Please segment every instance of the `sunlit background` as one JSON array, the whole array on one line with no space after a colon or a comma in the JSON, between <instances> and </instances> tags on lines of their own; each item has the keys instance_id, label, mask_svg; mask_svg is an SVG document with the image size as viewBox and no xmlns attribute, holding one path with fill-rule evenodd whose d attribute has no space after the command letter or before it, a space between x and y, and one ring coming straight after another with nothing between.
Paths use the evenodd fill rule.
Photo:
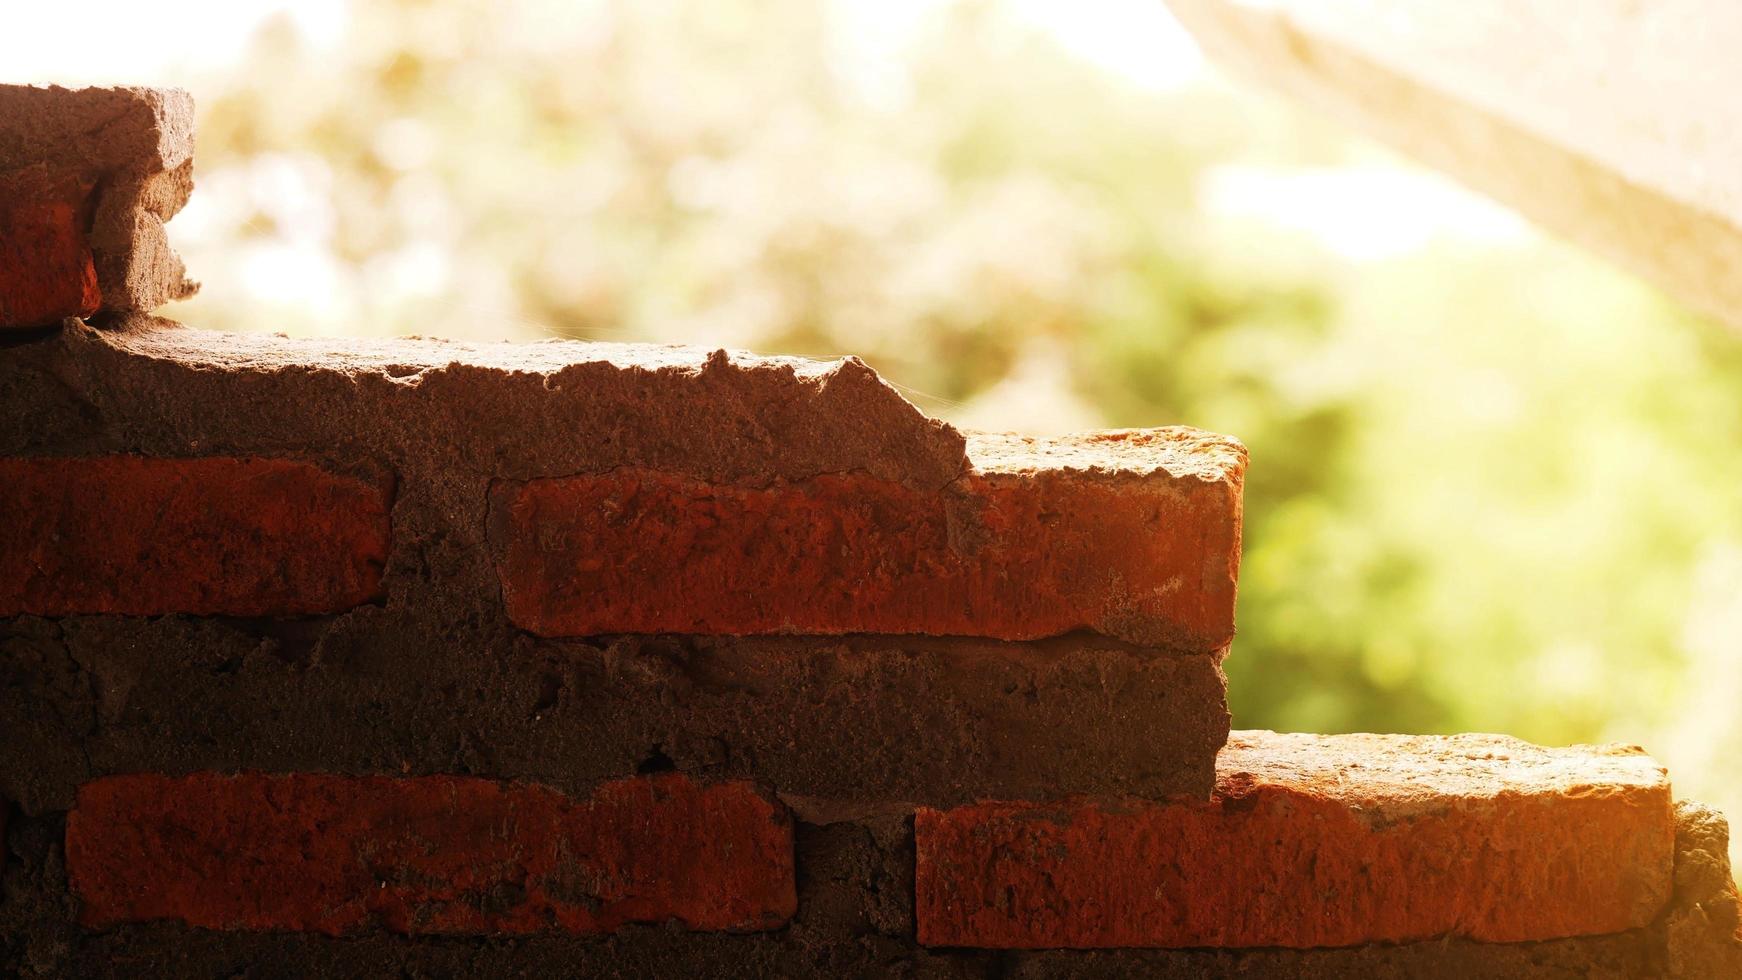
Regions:
<instances>
[{"instance_id":1,"label":"sunlit background","mask_svg":"<svg viewBox=\"0 0 1742 980\"><path fill-rule=\"evenodd\" d=\"M1252 449L1237 643L1227 665L1237 726L1324 731L1504 732L1548 743L1615 739L1645 745L1670 765L1679 792L1742 811L1742 337L1681 311L1648 287L1539 233L1515 216L1312 115L1217 75L1158 1L581 3L577 0L213 0L144 4L30 3L9 13L0 59L8 81L181 83L199 100L198 193L170 230L205 291L165 313L200 326L237 330L526 339L550 336L678 341L812 355L859 353L927 410L969 426L1043 431L1183 422L1239 435Z\"/></svg>"}]
</instances>

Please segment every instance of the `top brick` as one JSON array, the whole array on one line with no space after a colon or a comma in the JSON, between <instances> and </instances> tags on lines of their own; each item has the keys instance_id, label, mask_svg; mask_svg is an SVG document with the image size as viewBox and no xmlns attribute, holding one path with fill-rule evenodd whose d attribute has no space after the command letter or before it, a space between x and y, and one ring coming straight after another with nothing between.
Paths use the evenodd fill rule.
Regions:
<instances>
[{"instance_id":1,"label":"top brick","mask_svg":"<svg viewBox=\"0 0 1742 980\"><path fill-rule=\"evenodd\" d=\"M193 102L184 90L129 87L76 89L0 84L0 329L31 327L108 310L146 310L192 295L198 286L187 279L180 259L169 247L163 224L185 205L192 187Z\"/></svg>"},{"instance_id":2,"label":"top brick","mask_svg":"<svg viewBox=\"0 0 1742 980\"><path fill-rule=\"evenodd\" d=\"M1232 637L1245 449L1234 440L1192 428L1105 431L1049 441L989 433L969 436L969 471L939 491L918 491L861 473L824 474L810 480L763 487L711 484L644 469L498 485L493 493L491 535L510 619L535 633L556 636L626 633L906 633L1024 640L1089 629L1136 643L1204 653L1221 650Z\"/></svg>"},{"instance_id":3,"label":"top brick","mask_svg":"<svg viewBox=\"0 0 1742 980\"><path fill-rule=\"evenodd\" d=\"M1669 783L1662 768L1634 746L1539 747L1501 736L1312 735L1234 731L1218 760L1217 790L1209 801L1065 800L1053 803L991 802L915 813L916 919L919 941L930 946L1011 947L1307 948L1414 942L1452 937L1507 943L1620 932L1649 925L1671 897L1675 830Z\"/></svg>"}]
</instances>

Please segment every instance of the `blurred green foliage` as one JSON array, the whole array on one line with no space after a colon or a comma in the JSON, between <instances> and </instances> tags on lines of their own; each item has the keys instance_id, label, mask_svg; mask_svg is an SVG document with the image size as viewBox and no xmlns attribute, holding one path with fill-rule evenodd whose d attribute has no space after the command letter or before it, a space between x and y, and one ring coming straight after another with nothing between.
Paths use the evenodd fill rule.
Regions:
<instances>
[{"instance_id":1,"label":"blurred green foliage","mask_svg":"<svg viewBox=\"0 0 1742 980\"><path fill-rule=\"evenodd\" d=\"M990 4L961 4L933 18L900 64L849 65L831 8L806 2L614 3L569 16L561 4L358 0L352 32L338 50L310 50L282 23L262 33L244 70L201 87L200 216L187 250L209 291L176 315L207 326L526 339L545 335L692 342L812 355L858 352L929 411L972 422L1031 426L1192 424L1240 435L1252 449L1237 643L1227 664L1237 725L1315 730L1504 731L1540 741L1738 739L1734 728L1690 729L1684 715L1713 658L1742 658L1742 612L1726 597L1742 588L1742 506L1742 342L1607 268L1533 236L1508 246L1448 240L1357 262L1262 217L1231 218L1205 205L1207 183L1226 168L1404 167L1371 147L1268 99L1211 83L1176 92L1145 92L1073 58Z\"/></svg>"}]
</instances>

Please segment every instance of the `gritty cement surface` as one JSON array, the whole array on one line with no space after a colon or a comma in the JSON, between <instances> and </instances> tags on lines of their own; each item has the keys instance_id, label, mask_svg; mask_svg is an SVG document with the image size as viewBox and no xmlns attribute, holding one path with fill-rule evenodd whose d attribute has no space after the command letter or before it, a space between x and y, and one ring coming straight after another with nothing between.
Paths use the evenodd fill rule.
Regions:
<instances>
[{"instance_id":1,"label":"gritty cement surface","mask_svg":"<svg viewBox=\"0 0 1742 980\"><path fill-rule=\"evenodd\" d=\"M857 359L814 361L670 346L553 342L526 344L300 339L199 330L138 315L120 317L105 330L75 325L14 346L0 362L0 452L12 455L138 452L153 455L293 454L336 461L372 459L391 465L412 484L470 479L526 479L639 466L716 482L753 485L855 471L916 488L941 488L967 468L964 436L945 423L929 419Z\"/></svg>"}]
</instances>

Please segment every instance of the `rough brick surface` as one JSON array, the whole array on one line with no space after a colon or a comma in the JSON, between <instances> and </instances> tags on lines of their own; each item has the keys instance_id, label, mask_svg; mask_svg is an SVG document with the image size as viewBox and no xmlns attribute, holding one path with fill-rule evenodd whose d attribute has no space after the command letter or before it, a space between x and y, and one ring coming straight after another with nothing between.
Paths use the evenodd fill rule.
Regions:
<instances>
[{"instance_id":1,"label":"rough brick surface","mask_svg":"<svg viewBox=\"0 0 1742 980\"><path fill-rule=\"evenodd\" d=\"M101 300L93 254L83 229L82 203L90 188L73 181L58 187L33 188L27 194L18 181L0 174L0 328L50 323L67 316L89 316L98 310Z\"/></svg>"},{"instance_id":2,"label":"rough brick surface","mask_svg":"<svg viewBox=\"0 0 1742 980\"><path fill-rule=\"evenodd\" d=\"M1313 947L1415 941L1451 936L1501 943L1616 932L1649 924L1670 898L1675 829L1667 779L1659 767L1635 748L1541 749L1504 737L1309 736L1235 732L1218 763L1218 792L1209 803L1067 802L1057 804L989 803L916 814L916 913L920 942L936 946L1013 947Z\"/></svg>"},{"instance_id":3,"label":"rough brick surface","mask_svg":"<svg viewBox=\"0 0 1742 980\"><path fill-rule=\"evenodd\" d=\"M695 930L757 930L778 927L795 912L792 825L784 810L744 782L703 785L675 773L603 784L589 799L575 800L542 786L460 777L343 777L311 774L167 777L147 774L100 779L83 788L65 830L68 876L88 927L169 918L212 929L274 929L344 934L375 928L414 934L609 932L626 923L675 920Z\"/></svg>"},{"instance_id":4,"label":"rough brick surface","mask_svg":"<svg viewBox=\"0 0 1742 980\"><path fill-rule=\"evenodd\" d=\"M963 436L947 424L927 418L857 358L817 361L678 346L557 341L524 344L274 337L193 329L144 315L126 315L101 330L78 324L8 352L0 371L0 453L60 455L42 448L69 444L153 455L283 455L310 451L384 461L399 472L429 471L408 493L455 493L445 509L482 502L489 477L523 479L638 467L751 486L854 470L911 487L935 490L958 478L967 467ZM479 486L453 484L477 476ZM448 524L468 523L455 512Z\"/></svg>"},{"instance_id":5,"label":"rough brick surface","mask_svg":"<svg viewBox=\"0 0 1742 980\"><path fill-rule=\"evenodd\" d=\"M1713 932L1710 888L1682 889L1683 877L1706 877L1708 861L1684 868L1684 857L1702 854L1722 860L1722 843L1711 839L1690 850L1678 846L1687 823L1679 824L1675 896L1654 925L1619 933L1526 943L1487 943L1456 939L1309 950L986 950L920 947L914 943L912 838L901 815L795 827L798 910L788 927L769 932L702 932L671 928L627 928L607 938L558 932L491 939L425 937L416 941L379 930L333 937L319 933L208 930L170 921L80 929L63 872L64 819L56 813L34 816L14 810L5 899L0 905L0 974L84 978L186 977L297 980L308 977L837 977L1080 978L1141 977L1156 980L1350 980L1549 980L1713 980L1737 976L1736 942ZM1677 929L1675 922L1697 920L1698 928Z\"/></svg>"},{"instance_id":6,"label":"rough brick surface","mask_svg":"<svg viewBox=\"0 0 1742 980\"><path fill-rule=\"evenodd\" d=\"M1086 628L1135 642L1202 651L1221 649L1230 638L1240 538L1240 491L1246 453L1235 441L1188 428L1104 432L1047 442L1004 436L970 438L971 471L941 492L925 492L851 472L762 488L704 483L643 469L496 486L491 530L510 619L539 635L573 636L612 633L911 633L1030 639Z\"/></svg>"},{"instance_id":7,"label":"rough brick surface","mask_svg":"<svg viewBox=\"0 0 1742 980\"><path fill-rule=\"evenodd\" d=\"M1742 904L1730 865L1729 828L1726 819L1714 809L1696 802L1678 801L1674 900L1662 919L1670 975L1689 978L1742 976Z\"/></svg>"},{"instance_id":8,"label":"rough brick surface","mask_svg":"<svg viewBox=\"0 0 1742 980\"><path fill-rule=\"evenodd\" d=\"M1565 21L1561 0L1264 0L1167 0L1206 51L1226 64L1417 158L1552 230L1655 281L1688 305L1742 326L1742 185L1742 119L1735 100L1718 95L1742 89L1742 62L1735 57L1735 38L1742 35L1742 8L1708 0L1658 0L1580 5L1577 22Z\"/></svg>"},{"instance_id":9,"label":"rough brick surface","mask_svg":"<svg viewBox=\"0 0 1742 980\"><path fill-rule=\"evenodd\" d=\"M192 187L192 100L184 91L146 88L65 88L0 85L0 328L38 326L99 310L147 310L190 295L197 289L167 241L163 224L185 205Z\"/></svg>"},{"instance_id":10,"label":"rough brick surface","mask_svg":"<svg viewBox=\"0 0 1742 980\"><path fill-rule=\"evenodd\" d=\"M215 458L159 459L131 456L0 459L0 581L0 615L104 613L147 615L170 613L289 616L341 610L369 600L377 593L389 535L389 481L342 475L292 460Z\"/></svg>"}]
</instances>

